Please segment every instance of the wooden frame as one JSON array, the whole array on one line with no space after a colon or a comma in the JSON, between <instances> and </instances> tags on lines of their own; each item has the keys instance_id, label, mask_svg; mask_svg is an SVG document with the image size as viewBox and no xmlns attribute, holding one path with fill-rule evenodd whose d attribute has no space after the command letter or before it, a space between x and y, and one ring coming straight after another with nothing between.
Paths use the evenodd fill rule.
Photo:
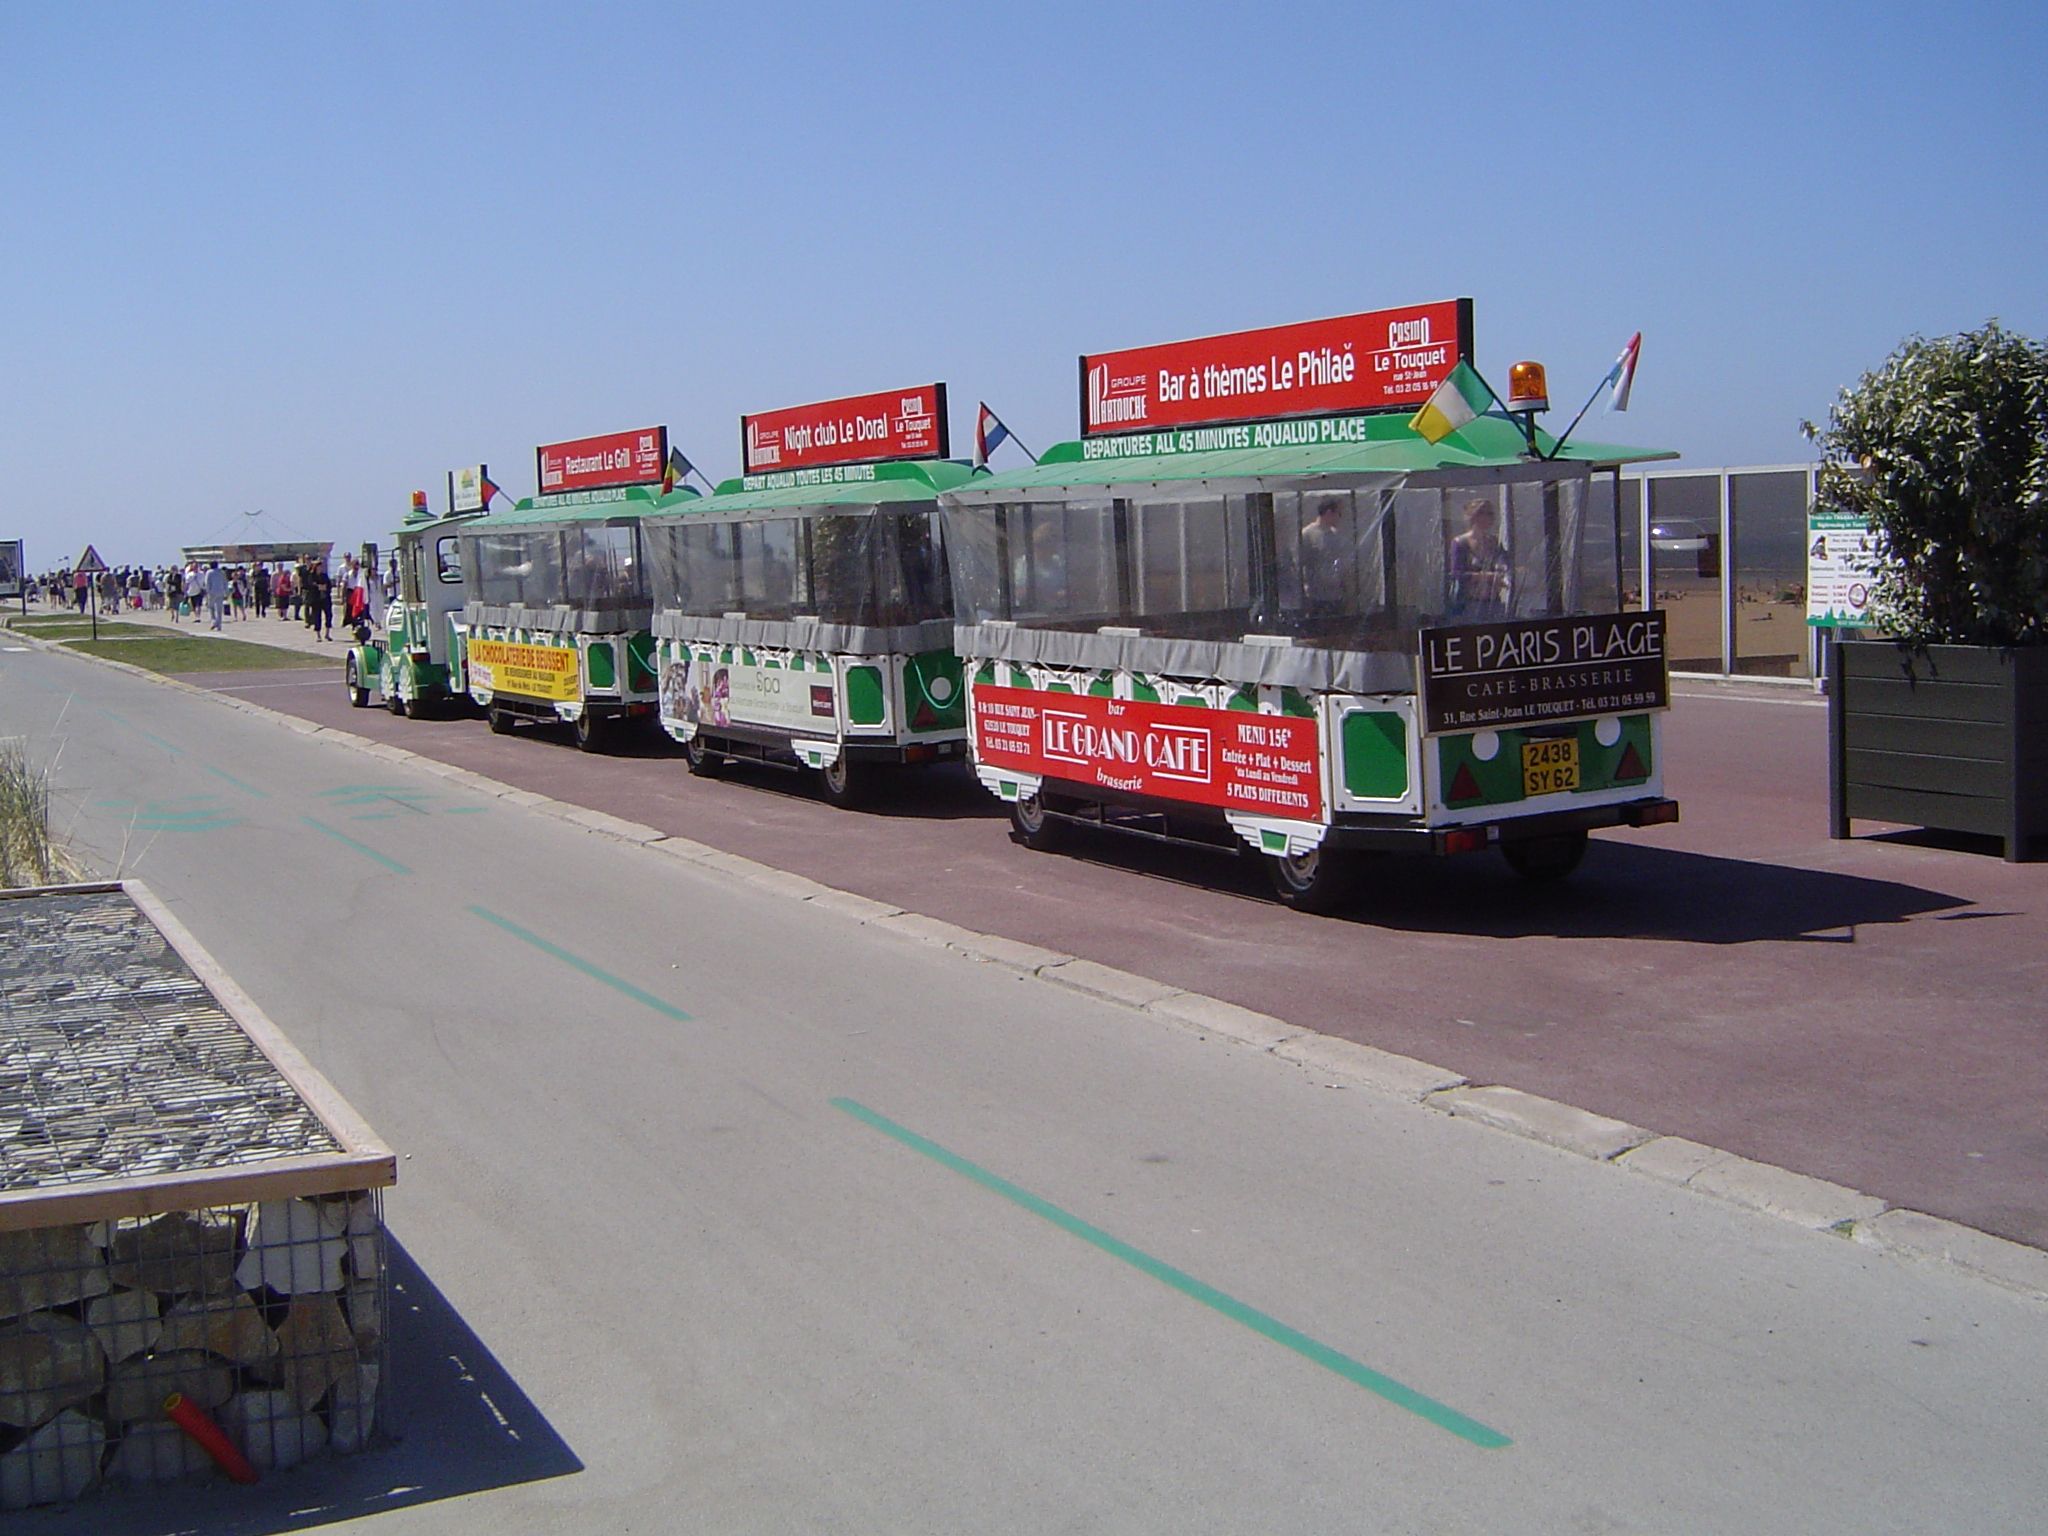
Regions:
<instances>
[{"instance_id":1,"label":"wooden frame","mask_svg":"<svg viewBox=\"0 0 2048 1536\"><path fill-rule=\"evenodd\" d=\"M0 901L53 895L121 893L152 923L218 1004L281 1075L342 1150L338 1153L298 1155L220 1168L0 1192L0 1232L156 1215L168 1212L391 1187L396 1181L396 1155L182 924L139 880L118 880L0 891Z\"/></svg>"}]
</instances>

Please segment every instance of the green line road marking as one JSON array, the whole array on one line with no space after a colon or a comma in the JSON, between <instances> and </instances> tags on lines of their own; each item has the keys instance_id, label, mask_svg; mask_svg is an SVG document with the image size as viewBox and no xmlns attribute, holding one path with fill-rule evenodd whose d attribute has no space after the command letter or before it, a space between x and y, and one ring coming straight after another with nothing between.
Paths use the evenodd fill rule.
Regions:
<instances>
[{"instance_id":1,"label":"green line road marking","mask_svg":"<svg viewBox=\"0 0 2048 1536\"><path fill-rule=\"evenodd\" d=\"M470 905L468 910L534 947L566 963L594 979L673 1020L688 1023L692 1016L622 979L567 951L480 905Z\"/></svg>"},{"instance_id":2,"label":"green line road marking","mask_svg":"<svg viewBox=\"0 0 2048 1536\"><path fill-rule=\"evenodd\" d=\"M489 807L479 806L460 806L448 808L445 814L479 814L485 812Z\"/></svg>"},{"instance_id":3,"label":"green line road marking","mask_svg":"<svg viewBox=\"0 0 2048 1536\"><path fill-rule=\"evenodd\" d=\"M848 1098L834 1098L829 1102L860 1121L1208 1307L1367 1390L1480 1447L1494 1449L1513 1444L1509 1437L1384 1375L1122 1241Z\"/></svg>"},{"instance_id":4,"label":"green line road marking","mask_svg":"<svg viewBox=\"0 0 2048 1536\"><path fill-rule=\"evenodd\" d=\"M349 818L353 821L397 819L397 812L377 812L353 815Z\"/></svg>"},{"instance_id":5,"label":"green line road marking","mask_svg":"<svg viewBox=\"0 0 2048 1536\"><path fill-rule=\"evenodd\" d=\"M148 731L140 731L142 736L173 755L183 755L183 750Z\"/></svg>"},{"instance_id":6,"label":"green line road marking","mask_svg":"<svg viewBox=\"0 0 2048 1536\"><path fill-rule=\"evenodd\" d=\"M204 770L257 798L268 798L264 792L215 767L208 766Z\"/></svg>"},{"instance_id":7,"label":"green line road marking","mask_svg":"<svg viewBox=\"0 0 2048 1536\"><path fill-rule=\"evenodd\" d=\"M137 830L157 832L201 832L222 829L245 824L245 818L228 818L196 820L187 818L171 819L137 818L133 824Z\"/></svg>"},{"instance_id":8,"label":"green line road marking","mask_svg":"<svg viewBox=\"0 0 2048 1536\"><path fill-rule=\"evenodd\" d=\"M309 816L300 816L303 822L337 841L346 845L396 873L409 875L413 872L406 866Z\"/></svg>"}]
</instances>

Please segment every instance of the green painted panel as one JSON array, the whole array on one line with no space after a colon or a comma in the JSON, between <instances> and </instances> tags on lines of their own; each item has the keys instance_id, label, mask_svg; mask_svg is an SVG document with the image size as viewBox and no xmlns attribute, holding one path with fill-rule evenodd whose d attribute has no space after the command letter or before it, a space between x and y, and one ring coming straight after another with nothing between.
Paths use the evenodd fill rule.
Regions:
<instances>
[{"instance_id":1,"label":"green painted panel","mask_svg":"<svg viewBox=\"0 0 2048 1536\"><path fill-rule=\"evenodd\" d=\"M1296 689L1289 687L1282 687L1281 710L1282 715L1303 718L1313 718L1314 710L1307 699Z\"/></svg>"},{"instance_id":2,"label":"green painted panel","mask_svg":"<svg viewBox=\"0 0 2048 1536\"><path fill-rule=\"evenodd\" d=\"M1399 799L1408 792L1407 723L1397 711L1348 711L1342 723L1343 774L1347 790L1357 796L1384 799Z\"/></svg>"},{"instance_id":3,"label":"green painted panel","mask_svg":"<svg viewBox=\"0 0 2048 1536\"><path fill-rule=\"evenodd\" d=\"M1107 669L1099 672L1091 682L1087 691L1088 696L1106 698L1114 696L1114 674Z\"/></svg>"},{"instance_id":4,"label":"green painted panel","mask_svg":"<svg viewBox=\"0 0 2048 1536\"><path fill-rule=\"evenodd\" d=\"M950 647L910 656L904 662L904 698L910 717L908 725L912 732L962 729L965 724L965 692L961 663Z\"/></svg>"},{"instance_id":5,"label":"green painted panel","mask_svg":"<svg viewBox=\"0 0 2048 1536\"><path fill-rule=\"evenodd\" d=\"M1133 673L1131 683L1132 699L1141 702L1156 703L1160 701L1160 693L1143 674Z\"/></svg>"},{"instance_id":6,"label":"green painted panel","mask_svg":"<svg viewBox=\"0 0 2048 1536\"><path fill-rule=\"evenodd\" d=\"M881 672L869 664L848 667L846 674L847 701L850 722L860 725L880 725L887 719L886 698Z\"/></svg>"},{"instance_id":7,"label":"green painted panel","mask_svg":"<svg viewBox=\"0 0 2048 1536\"><path fill-rule=\"evenodd\" d=\"M1522 732L1499 731L1499 749L1491 760L1481 760L1472 752L1472 735L1438 737L1439 764L1444 802L1454 808L1515 803L1524 799L1521 765Z\"/></svg>"},{"instance_id":8,"label":"green painted panel","mask_svg":"<svg viewBox=\"0 0 2048 1536\"><path fill-rule=\"evenodd\" d=\"M609 689L616 686L616 657L611 643L606 640L589 643L586 652L586 662L590 686Z\"/></svg>"}]
</instances>

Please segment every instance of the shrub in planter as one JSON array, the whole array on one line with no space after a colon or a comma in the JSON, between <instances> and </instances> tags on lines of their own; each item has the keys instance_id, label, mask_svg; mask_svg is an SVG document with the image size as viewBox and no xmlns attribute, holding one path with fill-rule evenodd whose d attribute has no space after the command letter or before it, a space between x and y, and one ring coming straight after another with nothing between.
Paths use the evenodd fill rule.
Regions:
<instances>
[{"instance_id":1,"label":"shrub in planter","mask_svg":"<svg viewBox=\"0 0 2048 1536\"><path fill-rule=\"evenodd\" d=\"M1871 610L1893 640L1839 646L1830 703L1834 728L1833 805L1835 836L1847 836L1849 818L1859 816L2001 837L2009 859L2027 858L2048 832L2048 346L1993 323L1974 331L1936 339L1912 338L1838 400L1824 429L1806 428L1825 454L1816 492L1819 509L1860 514L1877 532L1882 562Z\"/></svg>"}]
</instances>

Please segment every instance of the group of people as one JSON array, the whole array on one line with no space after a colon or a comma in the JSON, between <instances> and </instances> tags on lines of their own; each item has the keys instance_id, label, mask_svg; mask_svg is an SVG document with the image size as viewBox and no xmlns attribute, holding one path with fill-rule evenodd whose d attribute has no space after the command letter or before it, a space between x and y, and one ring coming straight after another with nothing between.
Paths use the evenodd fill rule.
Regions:
<instances>
[{"instance_id":1,"label":"group of people","mask_svg":"<svg viewBox=\"0 0 2048 1536\"><path fill-rule=\"evenodd\" d=\"M93 573L65 569L41 574L30 585L51 608L73 606L83 614L96 596L101 613L162 611L175 623L188 618L218 631L228 622L268 617L304 623L320 639L330 639L338 617L344 628L365 635L380 622L388 585L385 575L354 555L343 555L338 570L330 572L327 560L310 555L291 561L228 564L190 560L179 566L124 566Z\"/></svg>"},{"instance_id":2,"label":"group of people","mask_svg":"<svg viewBox=\"0 0 2048 1536\"><path fill-rule=\"evenodd\" d=\"M1448 537L1444 549L1444 614L1453 622L1487 622L1507 619L1512 611L1514 570L1511 554L1499 537L1499 513L1492 499L1476 497L1463 504L1463 530ZM1345 506L1333 496L1318 504L1313 520L1300 529L1299 558L1305 604L1310 615L1343 615L1353 611L1357 598L1355 583L1359 532L1344 526Z\"/></svg>"}]
</instances>

